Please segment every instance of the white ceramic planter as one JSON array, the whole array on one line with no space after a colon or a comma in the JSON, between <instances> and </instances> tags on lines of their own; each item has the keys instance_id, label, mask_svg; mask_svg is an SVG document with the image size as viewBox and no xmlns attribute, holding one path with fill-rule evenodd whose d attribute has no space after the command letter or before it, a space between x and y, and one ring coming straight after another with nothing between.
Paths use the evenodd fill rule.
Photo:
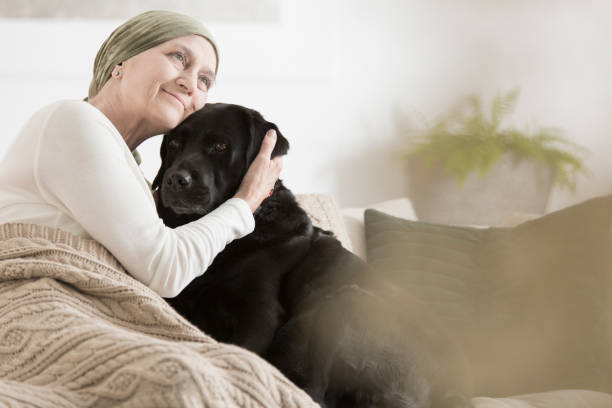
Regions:
<instances>
[{"instance_id":1,"label":"white ceramic planter","mask_svg":"<svg viewBox=\"0 0 612 408\"><path fill-rule=\"evenodd\" d=\"M509 153L502 156L498 162L483 177L476 173L470 173L462 188L459 188L453 176L449 175L439 166L426 166L420 161L414 160L409 163L409 195L419 220L436 223L464 225L486 225L499 226L506 225L508 220L517 215L526 214L539 215L545 213L554 180L551 168L535 160L514 160L514 156Z\"/></svg>"}]
</instances>

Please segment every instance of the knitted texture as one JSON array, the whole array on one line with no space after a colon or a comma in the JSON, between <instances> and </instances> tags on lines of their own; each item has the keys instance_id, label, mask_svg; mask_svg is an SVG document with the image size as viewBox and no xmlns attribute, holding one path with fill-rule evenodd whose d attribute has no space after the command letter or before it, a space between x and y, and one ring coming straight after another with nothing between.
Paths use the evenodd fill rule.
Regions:
<instances>
[{"instance_id":1,"label":"knitted texture","mask_svg":"<svg viewBox=\"0 0 612 408\"><path fill-rule=\"evenodd\" d=\"M351 242L344 225L343 218L335 199L331 195L323 193L311 193L309 194L299 194L295 196L296 200L301 208L305 211L315 226L325 230L332 231L335 237L340 241L345 249L352 250Z\"/></svg>"},{"instance_id":2,"label":"knitted texture","mask_svg":"<svg viewBox=\"0 0 612 408\"><path fill-rule=\"evenodd\" d=\"M241 348L216 342L185 320L153 291L130 276L106 249L95 241L76 237L57 229L27 224L1 224L0 229L0 406L41 407L309 407L317 406L307 395L288 380L276 369L254 354Z\"/></svg>"}]
</instances>

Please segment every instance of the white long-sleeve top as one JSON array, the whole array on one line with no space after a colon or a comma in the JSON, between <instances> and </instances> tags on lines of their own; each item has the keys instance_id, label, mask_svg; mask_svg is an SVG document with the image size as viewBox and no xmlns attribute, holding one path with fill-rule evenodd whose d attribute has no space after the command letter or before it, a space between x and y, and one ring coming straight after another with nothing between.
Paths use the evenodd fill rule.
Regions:
<instances>
[{"instance_id":1,"label":"white long-sleeve top","mask_svg":"<svg viewBox=\"0 0 612 408\"><path fill-rule=\"evenodd\" d=\"M249 233L254 229L254 219L247 202L234 197L200 219L175 229L167 228L158 216L149 188L127 145L116 128L102 112L87 102L75 100L65 100L46 106L33 115L11 145L0 163L0 223L11 222L35 223L62 229L78 236L93 238L102 244L119 260L129 273L164 297L174 297L196 277L204 273L215 257L228 243Z\"/></svg>"}]
</instances>

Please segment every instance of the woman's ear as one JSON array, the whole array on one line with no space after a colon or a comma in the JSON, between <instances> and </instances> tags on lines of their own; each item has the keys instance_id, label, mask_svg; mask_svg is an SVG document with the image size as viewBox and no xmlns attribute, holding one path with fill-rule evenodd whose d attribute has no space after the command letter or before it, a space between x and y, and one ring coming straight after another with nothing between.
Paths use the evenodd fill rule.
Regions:
<instances>
[{"instance_id":1,"label":"woman's ear","mask_svg":"<svg viewBox=\"0 0 612 408\"><path fill-rule=\"evenodd\" d=\"M121 75L121 73L122 63L116 64L112 71L111 76L115 78L119 78Z\"/></svg>"}]
</instances>

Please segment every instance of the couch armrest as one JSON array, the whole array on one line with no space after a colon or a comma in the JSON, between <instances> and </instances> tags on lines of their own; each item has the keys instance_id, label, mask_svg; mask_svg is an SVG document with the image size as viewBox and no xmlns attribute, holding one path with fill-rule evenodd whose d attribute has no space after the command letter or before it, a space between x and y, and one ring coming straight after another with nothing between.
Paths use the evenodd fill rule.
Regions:
<instances>
[{"instance_id":1,"label":"couch armrest","mask_svg":"<svg viewBox=\"0 0 612 408\"><path fill-rule=\"evenodd\" d=\"M344 224L338 205L331 195L322 193L313 193L309 194L297 194L296 198L299 205L308 215L311 218L313 225L326 230L332 231L336 237L346 249L352 251L352 246L346 230Z\"/></svg>"}]
</instances>

